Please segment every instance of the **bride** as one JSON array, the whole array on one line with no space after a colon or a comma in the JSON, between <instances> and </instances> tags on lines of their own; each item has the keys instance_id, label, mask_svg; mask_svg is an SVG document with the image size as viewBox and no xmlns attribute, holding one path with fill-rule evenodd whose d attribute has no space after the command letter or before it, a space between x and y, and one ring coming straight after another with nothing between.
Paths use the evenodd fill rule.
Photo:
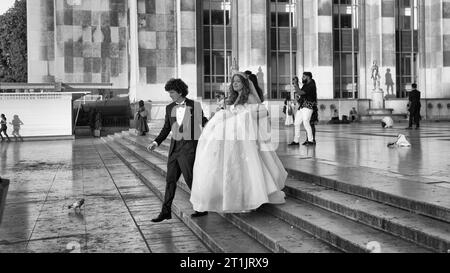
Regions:
<instances>
[{"instance_id":1,"label":"bride","mask_svg":"<svg viewBox=\"0 0 450 273\"><path fill-rule=\"evenodd\" d=\"M216 113L204 129L198 143L193 173L193 184L190 200L195 211L208 211L224 213L239 213L256 209L265 203L280 204L285 203L285 194L281 191L284 187L287 176L287 173L269 141L269 135L263 125L267 123L268 115L267 109L263 106L251 81L242 73L237 73L232 78L232 83L230 87L230 96L227 102L227 108Z\"/></svg>"}]
</instances>

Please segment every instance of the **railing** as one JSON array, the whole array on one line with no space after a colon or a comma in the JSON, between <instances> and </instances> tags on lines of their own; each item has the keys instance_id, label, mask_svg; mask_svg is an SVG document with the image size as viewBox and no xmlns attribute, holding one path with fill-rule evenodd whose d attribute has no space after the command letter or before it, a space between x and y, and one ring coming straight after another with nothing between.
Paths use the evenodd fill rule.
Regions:
<instances>
[{"instance_id":1,"label":"railing","mask_svg":"<svg viewBox=\"0 0 450 273\"><path fill-rule=\"evenodd\" d=\"M102 118L102 127L129 127L130 125L130 119L131 118L122 116L118 117L112 116L113 117L110 116Z\"/></svg>"},{"instance_id":2,"label":"railing","mask_svg":"<svg viewBox=\"0 0 450 273\"><path fill-rule=\"evenodd\" d=\"M25 100L54 99L59 99L63 97L64 96L72 96L72 94L68 93L0 93L0 100Z\"/></svg>"}]
</instances>

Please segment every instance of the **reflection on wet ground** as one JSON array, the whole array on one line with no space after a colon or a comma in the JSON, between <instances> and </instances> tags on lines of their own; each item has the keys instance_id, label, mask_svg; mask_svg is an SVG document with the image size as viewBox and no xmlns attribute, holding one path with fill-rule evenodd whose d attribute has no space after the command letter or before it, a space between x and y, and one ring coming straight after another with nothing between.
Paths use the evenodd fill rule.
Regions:
<instances>
[{"instance_id":1,"label":"reflection on wet ground","mask_svg":"<svg viewBox=\"0 0 450 273\"><path fill-rule=\"evenodd\" d=\"M172 220L164 225L151 225L150 219L159 213L161 201L99 140L77 140L69 141L11 143L1 144L0 169L0 176L11 180L2 223L0 227L0 252L118 252L122 253L133 252L182 252L186 251L209 252L206 248L192 232L177 219ZM68 205L82 198L86 200L84 207L77 211L68 209ZM162 241L154 238L161 232L174 236L173 242Z\"/></svg>"},{"instance_id":2,"label":"reflection on wet ground","mask_svg":"<svg viewBox=\"0 0 450 273\"><path fill-rule=\"evenodd\" d=\"M308 158L315 161L339 166L357 167L365 170L395 177L406 177L417 182L434 183L444 187L450 187L450 123L438 123L434 124L426 124L419 130L405 130L401 127L396 129L384 129L377 125L362 125L358 124L344 125L318 125L317 138L318 145L314 147L304 147L296 148L288 147L286 143L290 143L293 138L293 127L280 129L280 136L281 142L278 148L279 155L295 158ZM413 145L409 148L388 148L387 144L396 140L398 134L405 134Z\"/></svg>"},{"instance_id":3,"label":"reflection on wet ground","mask_svg":"<svg viewBox=\"0 0 450 273\"><path fill-rule=\"evenodd\" d=\"M0 252L209 252L199 239L177 218L161 224L153 224L149 221L160 211L161 201L99 140L84 139L72 141L0 143L0 176L11 181L3 219L0 229ZM376 174L444 187L450 187L450 123L426 124L419 130L383 129L377 125L318 125L317 147L287 147L293 136L293 127L280 127L278 153L283 160L307 169L313 173L322 171L326 176L327 166L350 167L357 177L363 178L366 173ZM412 148L387 149L387 144L394 141L399 133L405 134L411 140ZM81 198L86 199L86 204L80 212L66 209L68 205Z\"/></svg>"}]
</instances>

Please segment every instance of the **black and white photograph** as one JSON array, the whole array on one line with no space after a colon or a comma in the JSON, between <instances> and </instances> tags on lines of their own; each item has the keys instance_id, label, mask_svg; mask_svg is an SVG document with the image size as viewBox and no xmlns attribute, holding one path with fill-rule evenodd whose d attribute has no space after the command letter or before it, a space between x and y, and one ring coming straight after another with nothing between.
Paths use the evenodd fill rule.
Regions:
<instances>
[{"instance_id":1,"label":"black and white photograph","mask_svg":"<svg viewBox=\"0 0 450 273\"><path fill-rule=\"evenodd\" d=\"M295 260L309 254L351 254L450 253L450 0L0 0L0 260L3 254L145 254L161 262L154 254L168 254L168 265L181 272L241 272L276 272L278 259Z\"/></svg>"}]
</instances>

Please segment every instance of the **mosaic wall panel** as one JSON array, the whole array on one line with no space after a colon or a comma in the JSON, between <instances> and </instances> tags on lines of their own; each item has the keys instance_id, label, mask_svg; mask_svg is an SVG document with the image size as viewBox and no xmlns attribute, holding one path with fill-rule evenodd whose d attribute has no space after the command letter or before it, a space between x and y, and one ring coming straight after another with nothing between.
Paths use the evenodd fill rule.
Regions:
<instances>
[{"instance_id":1,"label":"mosaic wall panel","mask_svg":"<svg viewBox=\"0 0 450 273\"><path fill-rule=\"evenodd\" d=\"M144 84L162 84L175 75L176 59L176 51L175 6L176 0L138 0L138 33L140 78L140 82Z\"/></svg>"},{"instance_id":2,"label":"mosaic wall panel","mask_svg":"<svg viewBox=\"0 0 450 273\"><path fill-rule=\"evenodd\" d=\"M318 39L318 66L326 66L330 67L333 66L333 47L332 30L333 32L332 25L332 0L320 0L317 7L318 11L319 21L324 22L330 22L326 27L319 26L319 31L317 39Z\"/></svg>"},{"instance_id":3,"label":"mosaic wall panel","mask_svg":"<svg viewBox=\"0 0 450 273\"><path fill-rule=\"evenodd\" d=\"M28 17L28 47L29 63L28 61L29 71L29 82L54 82L54 71L53 67L55 59L55 53L54 40L55 36L54 25L54 9L53 0L38 0L27 3Z\"/></svg>"},{"instance_id":4,"label":"mosaic wall panel","mask_svg":"<svg viewBox=\"0 0 450 273\"><path fill-rule=\"evenodd\" d=\"M395 16L395 1L393 0L383 0L382 3L382 17L389 18L394 18Z\"/></svg>"},{"instance_id":5,"label":"mosaic wall panel","mask_svg":"<svg viewBox=\"0 0 450 273\"><path fill-rule=\"evenodd\" d=\"M128 0L58 0L56 4L57 58L64 63L58 66L63 69L58 76L66 82L111 83L117 88L128 88L128 52L127 47L128 25Z\"/></svg>"},{"instance_id":6,"label":"mosaic wall panel","mask_svg":"<svg viewBox=\"0 0 450 273\"><path fill-rule=\"evenodd\" d=\"M443 4L443 8L442 12L443 22L442 27L443 25L443 34L444 32L443 39L443 51L444 56L443 57L443 61L444 67L450 67L450 0L446 0L441 4Z\"/></svg>"},{"instance_id":7,"label":"mosaic wall panel","mask_svg":"<svg viewBox=\"0 0 450 273\"><path fill-rule=\"evenodd\" d=\"M443 18L446 19L450 19L450 1L444 1L443 4Z\"/></svg>"}]
</instances>

